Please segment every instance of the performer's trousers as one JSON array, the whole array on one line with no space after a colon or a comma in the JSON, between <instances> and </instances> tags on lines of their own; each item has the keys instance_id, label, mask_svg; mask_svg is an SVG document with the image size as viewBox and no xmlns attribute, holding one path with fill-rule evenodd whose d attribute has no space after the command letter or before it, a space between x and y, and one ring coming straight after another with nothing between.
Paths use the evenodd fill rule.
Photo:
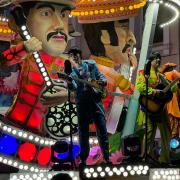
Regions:
<instances>
[{"instance_id":1,"label":"performer's trousers","mask_svg":"<svg viewBox=\"0 0 180 180\"><path fill-rule=\"evenodd\" d=\"M79 128L79 136L80 148L81 148L80 152L80 156L81 160L85 162L89 154L90 149L89 142L89 123L91 120L95 123L96 127L96 131L101 149L102 152L105 160L109 160L109 149L108 136L106 126L105 117L101 102L99 103L94 102L92 98L89 97L87 101L87 99L82 101L79 103L77 103L78 120Z\"/></svg>"},{"instance_id":2,"label":"performer's trousers","mask_svg":"<svg viewBox=\"0 0 180 180\"><path fill-rule=\"evenodd\" d=\"M147 138L147 145L148 153L153 156L153 152L152 151L155 138L157 127L159 128L161 137L161 152L159 160L162 162L169 163L170 161L170 148L169 144L170 140L170 125L168 116L166 110L165 110L158 115L157 116L149 115L147 121L147 133L148 131ZM145 114L144 112L140 110L138 118L138 126L146 125L145 124Z\"/></svg>"}]
</instances>

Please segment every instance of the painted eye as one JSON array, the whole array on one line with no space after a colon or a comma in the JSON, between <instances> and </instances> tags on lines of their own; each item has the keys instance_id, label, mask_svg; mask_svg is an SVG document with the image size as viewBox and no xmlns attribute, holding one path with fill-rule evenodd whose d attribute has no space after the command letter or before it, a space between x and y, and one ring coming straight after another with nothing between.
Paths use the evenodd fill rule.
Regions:
<instances>
[{"instance_id":1,"label":"painted eye","mask_svg":"<svg viewBox=\"0 0 180 180\"><path fill-rule=\"evenodd\" d=\"M68 17L69 13L66 11L62 12L61 11L60 16L61 18L65 18Z\"/></svg>"},{"instance_id":2,"label":"painted eye","mask_svg":"<svg viewBox=\"0 0 180 180\"><path fill-rule=\"evenodd\" d=\"M52 13L49 11L44 11L40 14L43 16L52 16Z\"/></svg>"}]
</instances>

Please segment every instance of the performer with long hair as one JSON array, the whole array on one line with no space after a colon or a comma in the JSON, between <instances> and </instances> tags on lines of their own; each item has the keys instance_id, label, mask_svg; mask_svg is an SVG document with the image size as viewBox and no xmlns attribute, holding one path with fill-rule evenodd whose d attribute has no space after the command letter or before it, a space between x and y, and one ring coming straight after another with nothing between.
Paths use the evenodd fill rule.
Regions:
<instances>
[{"instance_id":1,"label":"performer with long hair","mask_svg":"<svg viewBox=\"0 0 180 180\"><path fill-rule=\"evenodd\" d=\"M159 70L161 59L161 55L157 52L153 52L150 56L148 60L150 61L150 69L148 81L148 97L150 97L148 100L148 106L146 107L145 100L141 98L145 96L146 92L145 73L147 73L143 70L139 70L136 81L136 87L139 91L141 95L140 97L141 103L140 111L137 119L138 127L141 127L145 125L145 108L147 109L148 113L147 126L147 150L150 155L153 156L152 148L156 133L157 127L159 128L161 136L161 140L162 148L159 161L163 163L170 163L170 149L169 145L170 139L170 133L171 133L169 120L167 112L166 104L162 104L162 108L158 109L158 105L160 105L163 100L161 97L164 97L164 93L161 88L159 90L160 85L164 87L168 86L169 84L168 80L164 77L164 75L159 72ZM177 90L177 86L176 84L171 87L170 87L169 91L173 92ZM157 102L158 98L160 98L160 102ZM157 108L157 112L156 110L155 108Z\"/></svg>"}]
</instances>

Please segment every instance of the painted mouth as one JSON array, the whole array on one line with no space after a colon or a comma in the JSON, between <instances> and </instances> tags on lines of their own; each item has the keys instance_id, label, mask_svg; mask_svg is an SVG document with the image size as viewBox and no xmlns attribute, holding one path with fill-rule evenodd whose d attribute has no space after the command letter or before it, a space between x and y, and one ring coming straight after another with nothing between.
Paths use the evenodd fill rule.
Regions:
<instances>
[{"instance_id":1,"label":"painted mouth","mask_svg":"<svg viewBox=\"0 0 180 180\"><path fill-rule=\"evenodd\" d=\"M52 39L55 40L62 41L63 40L64 41L65 40L65 36L61 35L56 35L52 36Z\"/></svg>"}]
</instances>

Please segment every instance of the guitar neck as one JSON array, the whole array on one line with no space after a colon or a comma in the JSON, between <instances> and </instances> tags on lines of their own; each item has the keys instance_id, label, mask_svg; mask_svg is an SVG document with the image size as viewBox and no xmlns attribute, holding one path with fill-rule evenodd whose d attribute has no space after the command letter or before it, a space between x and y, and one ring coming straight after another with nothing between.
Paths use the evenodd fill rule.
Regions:
<instances>
[{"instance_id":1,"label":"guitar neck","mask_svg":"<svg viewBox=\"0 0 180 180\"><path fill-rule=\"evenodd\" d=\"M173 81L167 86L163 89L164 94L165 93L170 90L170 89L176 82L180 80L180 77L177 78Z\"/></svg>"},{"instance_id":2,"label":"guitar neck","mask_svg":"<svg viewBox=\"0 0 180 180\"><path fill-rule=\"evenodd\" d=\"M97 88L101 88L96 84L94 84L88 81L80 79L75 77L71 77L72 79L80 83L89 85L89 86Z\"/></svg>"}]
</instances>

